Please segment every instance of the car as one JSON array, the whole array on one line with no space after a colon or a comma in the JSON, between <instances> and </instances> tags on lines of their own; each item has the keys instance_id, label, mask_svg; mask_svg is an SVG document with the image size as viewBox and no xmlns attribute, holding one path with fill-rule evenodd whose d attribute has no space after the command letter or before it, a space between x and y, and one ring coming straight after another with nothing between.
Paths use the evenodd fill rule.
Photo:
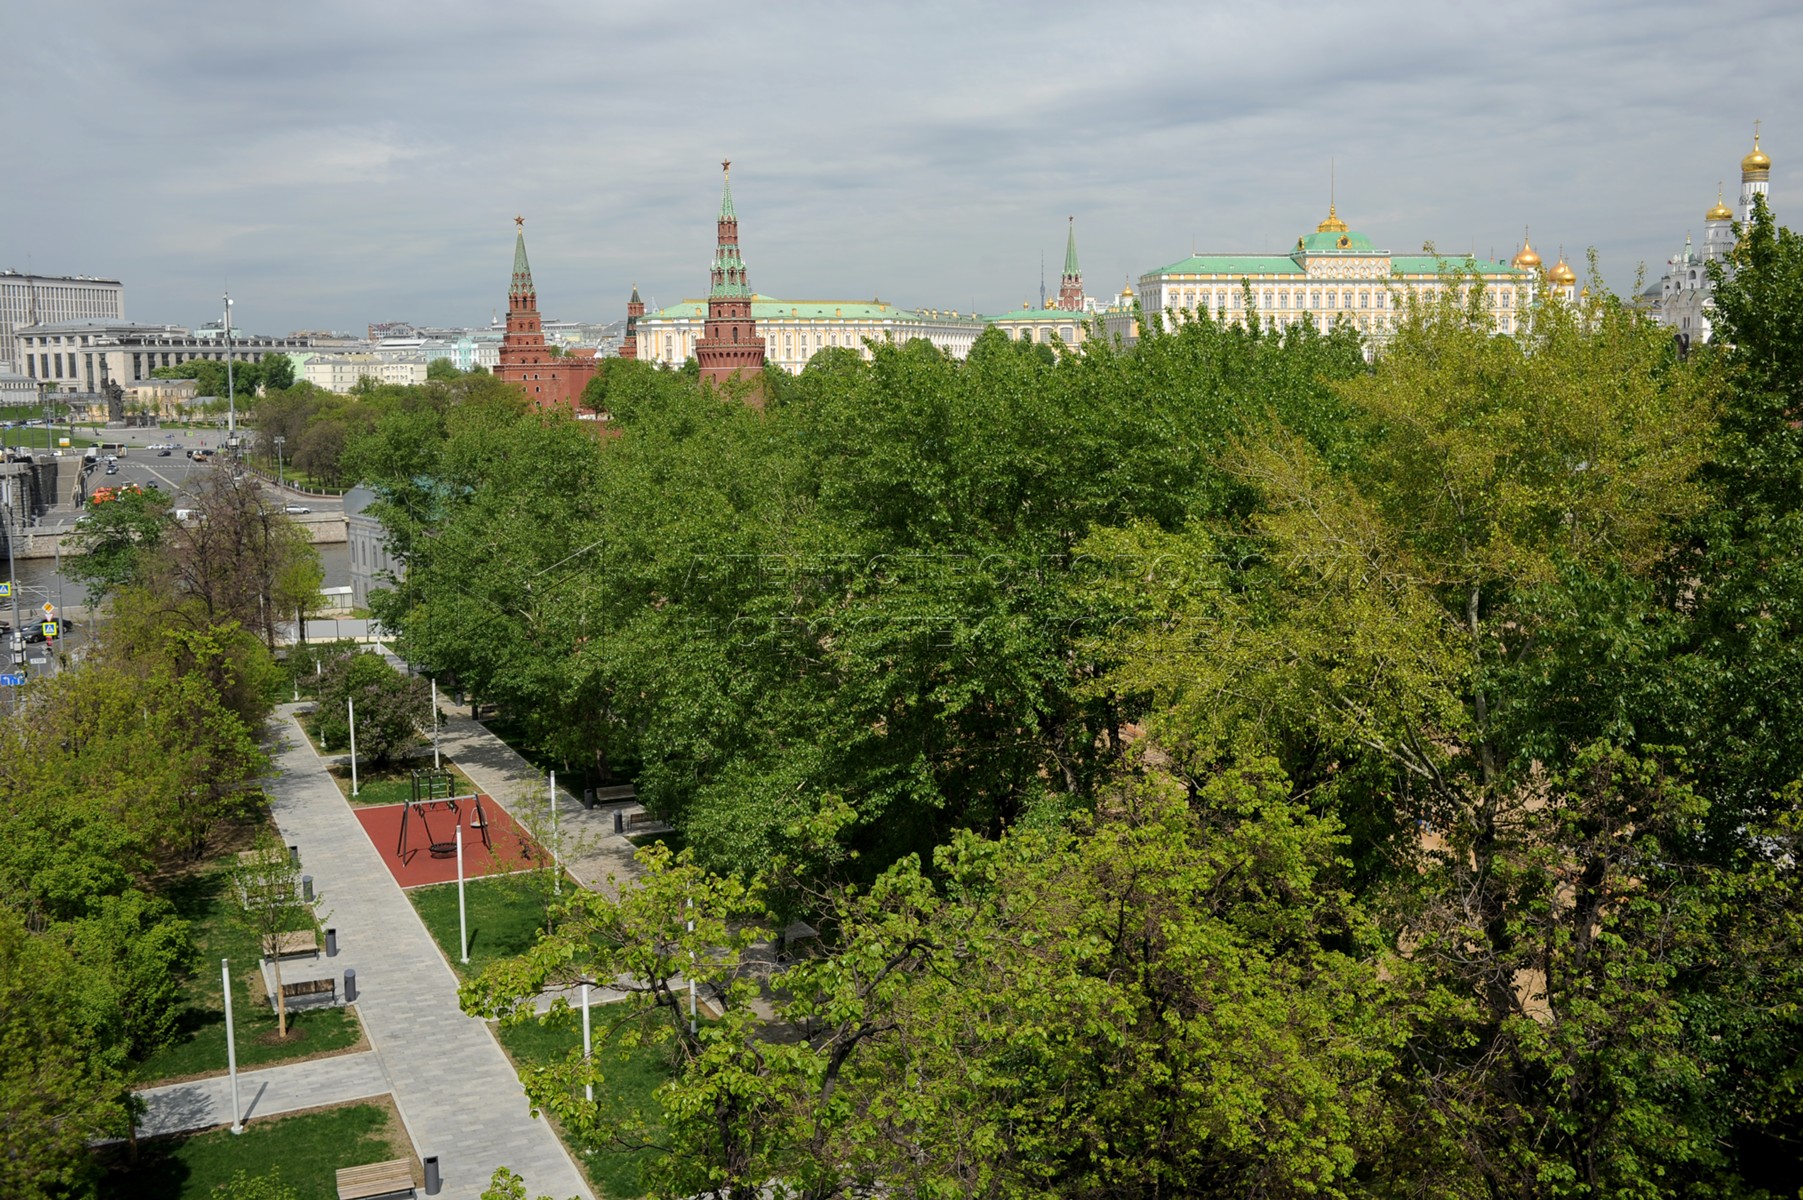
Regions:
<instances>
[{"instance_id":1,"label":"car","mask_svg":"<svg viewBox=\"0 0 1803 1200\"><path fill-rule=\"evenodd\" d=\"M290 503L284 506L284 513L290 515L296 515L309 514L311 511L309 507L302 505Z\"/></svg>"},{"instance_id":2,"label":"car","mask_svg":"<svg viewBox=\"0 0 1803 1200\"><path fill-rule=\"evenodd\" d=\"M153 479L147 482L146 486L151 489L160 490L160 486L157 481Z\"/></svg>"},{"instance_id":3,"label":"car","mask_svg":"<svg viewBox=\"0 0 1803 1200\"><path fill-rule=\"evenodd\" d=\"M105 474L110 475L119 474L117 464L109 462L105 469Z\"/></svg>"},{"instance_id":4,"label":"car","mask_svg":"<svg viewBox=\"0 0 1803 1200\"><path fill-rule=\"evenodd\" d=\"M172 450L168 448L162 448L157 451L157 457L168 457L172 455Z\"/></svg>"}]
</instances>

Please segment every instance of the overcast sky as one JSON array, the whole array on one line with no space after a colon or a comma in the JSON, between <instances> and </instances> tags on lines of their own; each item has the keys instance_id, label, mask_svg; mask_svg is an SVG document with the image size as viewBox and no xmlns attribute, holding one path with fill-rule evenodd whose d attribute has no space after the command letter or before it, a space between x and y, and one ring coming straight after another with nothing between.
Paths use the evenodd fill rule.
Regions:
<instances>
[{"instance_id":1,"label":"overcast sky","mask_svg":"<svg viewBox=\"0 0 1803 1200\"><path fill-rule=\"evenodd\" d=\"M1131 277L1199 250L1281 252L1324 216L1333 163L1340 215L1382 247L1512 253L1527 226L1546 259L1596 248L1607 284L1624 292L1695 234L1723 179L1732 202L1756 117L1774 161L1771 195L1781 221L1803 212L1803 5L1787 2L1506 3L967 3L503 3L44 2L0 0L7 100L0 116L0 267L123 279L129 319L195 325L215 317L229 285L239 327L266 334L404 320L422 324L482 323L505 304L515 213L522 214L542 311L562 319L613 320L634 283L659 305L705 293L723 158L730 157L743 250L754 289L781 298L885 299L904 305L999 311L1037 297L1042 254L1053 293L1072 215L1088 292L1110 296Z\"/></svg>"}]
</instances>

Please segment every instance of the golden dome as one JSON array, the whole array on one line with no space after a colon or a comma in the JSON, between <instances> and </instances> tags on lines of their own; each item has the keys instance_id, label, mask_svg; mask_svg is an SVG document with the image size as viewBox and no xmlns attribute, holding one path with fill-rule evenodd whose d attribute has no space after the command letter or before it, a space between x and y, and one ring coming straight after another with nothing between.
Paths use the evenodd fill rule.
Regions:
<instances>
[{"instance_id":1,"label":"golden dome","mask_svg":"<svg viewBox=\"0 0 1803 1200\"><path fill-rule=\"evenodd\" d=\"M1345 233L1350 229L1337 215L1336 206L1330 203L1330 211L1328 215L1317 227L1317 232L1326 232Z\"/></svg>"},{"instance_id":2,"label":"golden dome","mask_svg":"<svg viewBox=\"0 0 1803 1200\"><path fill-rule=\"evenodd\" d=\"M1528 239L1524 236L1523 248L1517 253L1511 261L1511 265L1518 270L1531 270L1540 268L1542 264L1542 259L1533 249Z\"/></svg>"},{"instance_id":3,"label":"golden dome","mask_svg":"<svg viewBox=\"0 0 1803 1200\"><path fill-rule=\"evenodd\" d=\"M1576 280L1575 272L1565 261L1561 252L1559 260L1549 273L1549 281L1556 286L1570 286L1575 284Z\"/></svg>"},{"instance_id":4,"label":"golden dome","mask_svg":"<svg viewBox=\"0 0 1803 1200\"><path fill-rule=\"evenodd\" d=\"M1724 204L1721 186L1718 183L1718 198L1716 204L1706 212L1705 217L1706 221L1733 220L1734 213Z\"/></svg>"},{"instance_id":5,"label":"golden dome","mask_svg":"<svg viewBox=\"0 0 1803 1200\"><path fill-rule=\"evenodd\" d=\"M1741 165L1743 181L1762 180L1769 178L1771 163L1769 156L1760 148L1758 129L1756 124L1754 148L1743 158Z\"/></svg>"}]
</instances>

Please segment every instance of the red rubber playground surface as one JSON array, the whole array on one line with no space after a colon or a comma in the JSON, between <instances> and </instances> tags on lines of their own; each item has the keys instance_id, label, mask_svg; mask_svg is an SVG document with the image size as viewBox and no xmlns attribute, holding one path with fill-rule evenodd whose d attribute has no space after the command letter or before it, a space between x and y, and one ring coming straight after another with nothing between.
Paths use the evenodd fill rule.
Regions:
<instances>
[{"instance_id":1,"label":"red rubber playground surface","mask_svg":"<svg viewBox=\"0 0 1803 1200\"><path fill-rule=\"evenodd\" d=\"M546 851L499 805L486 795L480 797L481 811L488 824L489 844L485 844L475 820L475 804L467 798L455 802L440 801L355 808L355 815L397 882L404 888L449 882L457 879L457 862L454 852L435 857L432 844L453 845L458 824L463 824L464 875L468 878L541 866L549 859ZM407 813L405 843L398 854L404 813Z\"/></svg>"}]
</instances>

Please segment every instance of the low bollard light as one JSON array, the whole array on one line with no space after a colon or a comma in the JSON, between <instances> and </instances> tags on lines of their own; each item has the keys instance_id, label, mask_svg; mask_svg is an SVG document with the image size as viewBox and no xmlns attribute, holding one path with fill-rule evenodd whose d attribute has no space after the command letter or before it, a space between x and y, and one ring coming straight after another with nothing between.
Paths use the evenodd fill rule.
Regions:
<instances>
[{"instance_id":1,"label":"low bollard light","mask_svg":"<svg viewBox=\"0 0 1803 1200\"><path fill-rule=\"evenodd\" d=\"M349 1004L356 1001L358 997L357 982L357 971L353 968L346 968L343 974L345 1003Z\"/></svg>"}]
</instances>

